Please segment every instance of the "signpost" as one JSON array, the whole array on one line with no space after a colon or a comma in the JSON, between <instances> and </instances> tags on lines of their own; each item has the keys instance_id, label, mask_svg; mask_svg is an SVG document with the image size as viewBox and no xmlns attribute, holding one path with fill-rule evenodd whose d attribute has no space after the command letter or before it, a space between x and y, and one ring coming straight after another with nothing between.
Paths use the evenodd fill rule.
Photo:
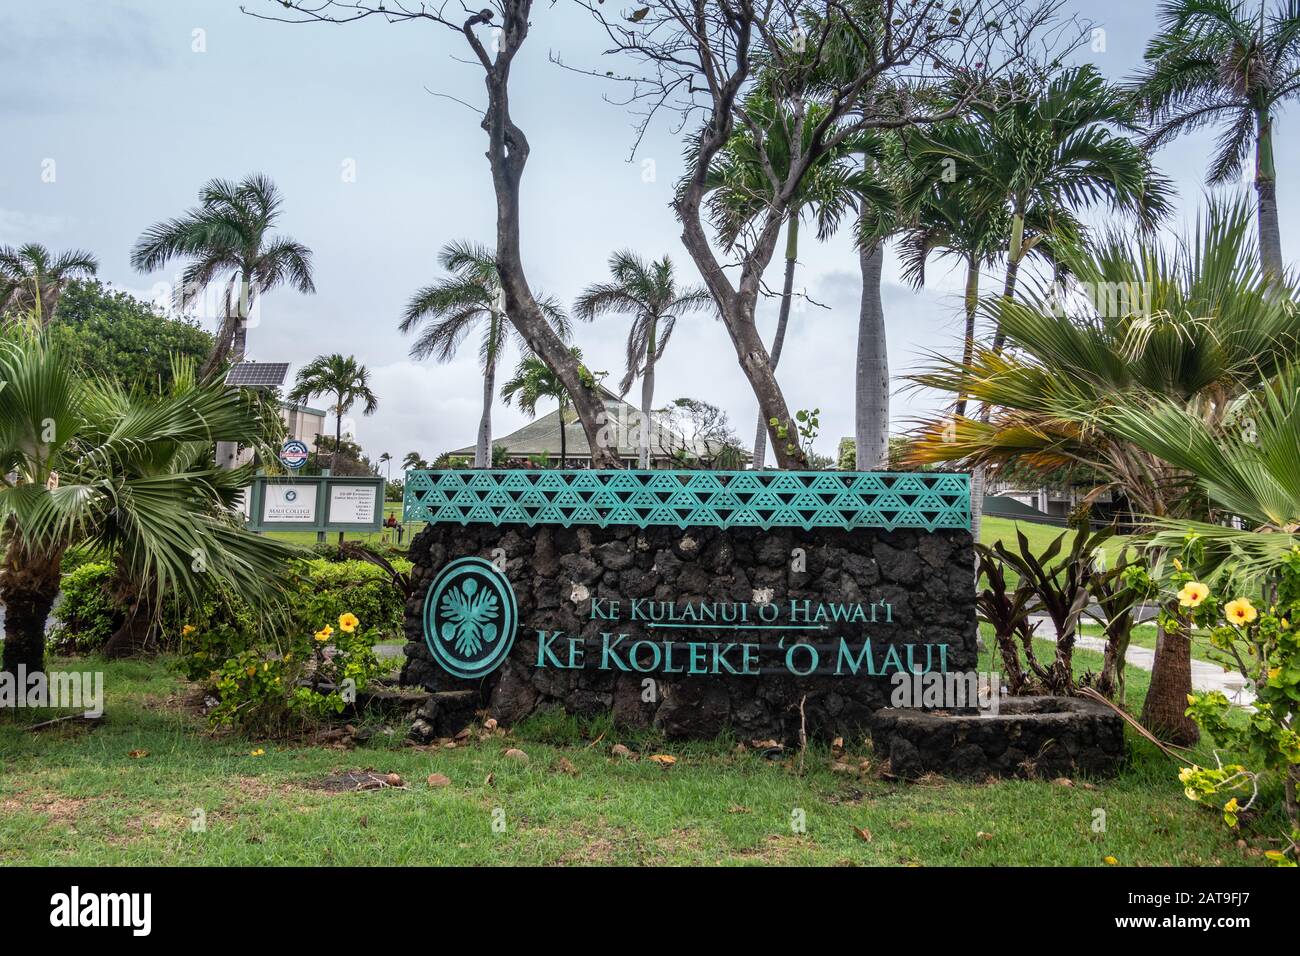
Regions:
<instances>
[{"instance_id":1,"label":"signpost","mask_svg":"<svg viewBox=\"0 0 1300 956\"><path fill-rule=\"evenodd\" d=\"M250 488L249 529L257 532L276 531L350 531L373 532L382 529L384 479L378 476L263 476L256 476Z\"/></svg>"}]
</instances>

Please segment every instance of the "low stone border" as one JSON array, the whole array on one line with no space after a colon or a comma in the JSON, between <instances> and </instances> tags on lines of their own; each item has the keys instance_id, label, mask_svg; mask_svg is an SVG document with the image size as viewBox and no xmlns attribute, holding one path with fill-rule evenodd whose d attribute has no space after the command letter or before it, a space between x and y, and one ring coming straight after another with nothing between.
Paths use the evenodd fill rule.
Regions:
<instances>
[{"instance_id":1,"label":"low stone border","mask_svg":"<svg viewBox=\"0 0 1300 956\"><path fill-rule=\"evenodd\" d=\"M1093 775L1115 774L1125 757L1123 721L1115 712L1101 704L1080 698L1050 697L1003 698L997 715L887 708L875 712L871 729L872 745L876 754L888 757L892 774L911 779L930 773L962 778L1007 777L1056 778L1082 772Z\"/></svg>"}]
</instances>

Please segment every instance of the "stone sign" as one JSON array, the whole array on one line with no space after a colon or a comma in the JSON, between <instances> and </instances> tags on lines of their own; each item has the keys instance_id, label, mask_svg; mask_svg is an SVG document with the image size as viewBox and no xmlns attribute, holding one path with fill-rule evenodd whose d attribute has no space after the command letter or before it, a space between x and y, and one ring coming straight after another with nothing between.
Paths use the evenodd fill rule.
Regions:
<instances>
[{"instance_id":1,"label":"stone sign","mask_svg":"<svg viewBox=\"0 0 1300 956\"><path fill-rule=\"evenodd\" d=\"M727 727L746 736L792 739L802 727L812 734L837 734L865 728L875 710L886 705L891 674L965 671L975 667L976 633L968 483L965 475L818 472L472 471L407 472L405 520L430 522L411 544L413 591L407 610L405 681L436 692L414 732L425 737L451 732L479 709L510 723L548 705L587 715L609 712L621 723L658 726L671 736L712 736Z\"/></svg>"}]
</instances>

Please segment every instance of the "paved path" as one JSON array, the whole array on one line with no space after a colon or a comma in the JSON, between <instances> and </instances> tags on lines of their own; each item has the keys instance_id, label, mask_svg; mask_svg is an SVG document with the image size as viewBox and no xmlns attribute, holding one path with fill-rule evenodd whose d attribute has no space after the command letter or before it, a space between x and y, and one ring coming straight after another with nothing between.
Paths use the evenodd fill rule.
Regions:
<instances>
[{"instance_id":1,"label":"paved path","mask_svg":"<svg viewBox=\"0 0 1300 956\"><path fill-rule=\"evenodd\" d=\"M1191 663L1191 679L1193 689L1199 691L1220 690L1234 703L1247 706L1253 703L1255 696L1247 687L1245 679L1235 671L1224 672L1222 666L1209 662L1193 659ZM1153 669L1155 651L1152 649L1131 644L1125 656L1126 664L1148 671ZM1039 615L1029 617L1030 622L1039 624L1035 636L1054 641L1054 630L1050 617ZM1106 643L1102 638L1081 635L1076 638L1076 646L1101 653L1105 651Z\"/></svg>"}]
</instances>

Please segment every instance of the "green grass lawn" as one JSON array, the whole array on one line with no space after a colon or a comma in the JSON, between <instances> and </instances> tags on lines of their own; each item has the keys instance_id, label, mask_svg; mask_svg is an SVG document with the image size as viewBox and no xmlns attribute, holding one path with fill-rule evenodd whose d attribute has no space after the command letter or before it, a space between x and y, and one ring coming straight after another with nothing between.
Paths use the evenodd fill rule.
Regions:
<instances>
[{"instance_id":1,"label":"green grass lawn","mask_svg":"<svg viewBox=\"0 0 1300 956\"><path fill-rule=\"evenodd\" d=\"M1176 779L1177 765L1134 737L1131 763L1119 778L1089 782L899 783L882 778L867 743L846 741L854 761L871 760L870 770L849 774L833 772L827 747L809 747L802 775L793 757L773 762L730 741L670 743L560 716L536 717L503 736L437 750L404 746L402 720L355 751L210 735L183 702L189 691L159 662L53 661L53 667L105 670L108 701L105 722L96 729L26 730L40 716L23 710L0 715L0 863L53 864L584 864L629 864L1100 865L1110 855L1121 865L1257 865L1253 849L1239 849L1216 814L1188 803ZM328 775L365 769L401 774L408 789L330 792L315 785ZM1130 698L1140 702L1148 676L1130 670ZM609 746L625 743L640 759L613 757ZM449 777L452 785L435 789L425 782L432 772ZM667 769L644 758L657 752L678 759ZM1079 667L1097 667L1098 655L1077 652ZM1105 833L1091 830L1096 810L1106 811ZM527 752L527 764L503 756L510 746ZM190 829L200 810L207 831ZM791 829L801 810L807 832Z\"/></svg>"}]
</instances>

